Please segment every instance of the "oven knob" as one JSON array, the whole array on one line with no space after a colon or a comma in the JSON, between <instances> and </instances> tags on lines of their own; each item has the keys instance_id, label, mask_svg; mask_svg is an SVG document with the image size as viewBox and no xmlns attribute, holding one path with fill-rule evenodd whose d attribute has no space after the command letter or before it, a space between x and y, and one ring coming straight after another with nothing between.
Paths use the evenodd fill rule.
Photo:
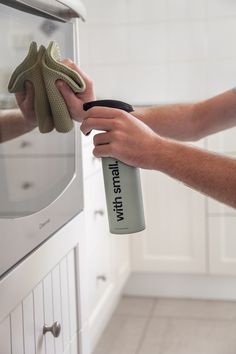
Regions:
<instances>
[{"instance_id":1,"label":"oven knob","mask_svg":"<svg viewBox=\"0 0 236 354\"><path fill-rule=\"evenodd\" d=\"M51 332L55 338L59 337L59 336L61 332L61 325L57 322L53 322L55 323L51 326L44 325L43 328L43 334L44 336L47 332Z\"/></svg>"}]
</instances>

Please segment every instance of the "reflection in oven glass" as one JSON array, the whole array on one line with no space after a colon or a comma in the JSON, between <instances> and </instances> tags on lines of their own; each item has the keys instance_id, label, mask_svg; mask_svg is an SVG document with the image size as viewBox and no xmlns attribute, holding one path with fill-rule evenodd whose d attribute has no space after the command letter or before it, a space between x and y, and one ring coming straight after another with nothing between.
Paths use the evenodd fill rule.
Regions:
<instances>
[{"instance_id":1,"label":"reflection in oven glass","mask_svg":"<svg viewBox=\"0 0 236 354\"><path fill-rule=\"evenodd\" d=\"M1 39L0 74L0 191L0 217L11 218L26 216L36 212L50 205L65 189L73 178L75 171L75 130L63 134L55 131L45 134L40 133L34 118L33 109L27 108L27 119L24 119L18 107L19 102L25 108L26 97L24 93L18 95L17 103L14 95L8 93L8 85L9 79L14 69L24 58L27 53L30 43L34 41L45 46L52 40L58 42L63 57L70 57L74 49L70 47L72 41L66 40L67 36L72 36L73 29L71 23L54 23L49 20L21 12L0 4L0 20L1 32L6 34Z\"/></svg>"}]
</instances>

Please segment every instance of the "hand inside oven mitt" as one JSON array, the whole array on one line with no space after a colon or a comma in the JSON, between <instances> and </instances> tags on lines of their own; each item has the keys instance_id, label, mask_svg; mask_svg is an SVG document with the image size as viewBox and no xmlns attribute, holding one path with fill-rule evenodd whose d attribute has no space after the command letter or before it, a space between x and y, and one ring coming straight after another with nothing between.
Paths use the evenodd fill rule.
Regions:
<instances>
[{"instance_id":1,"label":"hand inside oven mitt","mask_svg":"<svg viewBox=\"0 0 236 354\"><path fill-rule=\"evenodd\" d=\"M49 132L55 128L59 132L69 132L73 127L73 122L63 97L57 87L56 82L58 80L65 82L75 94L85 91L86 86L84 81L80 74L60 61L60 53L58 45L54 42L50 43L47 49L41 45L38 51L37 44L33 41L30 46L29 51L26 57L23 61L14 71L9 82L8 88L9 92L14 93L25 91L25 82L30 81L34 88L34 108L40 132L45 133Z\"/></svg>"}]
</instances>

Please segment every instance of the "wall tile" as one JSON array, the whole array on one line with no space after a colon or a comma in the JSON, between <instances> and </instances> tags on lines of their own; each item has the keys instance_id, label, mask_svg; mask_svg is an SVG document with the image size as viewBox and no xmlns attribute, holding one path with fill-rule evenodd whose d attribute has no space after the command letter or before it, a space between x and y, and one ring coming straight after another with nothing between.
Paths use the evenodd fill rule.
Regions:
<instances>
[{"instance_id":1,"label":"wall tile","mask_svg":"<svg viewBox=\"0 0 236 354\"><path fill-rule=\"evenodd\" d=\"M228 19L224 18L226 19L209 20L206 25L207 37L208 41L207 46L208 44L208 57L216 59L224 59L229 58L236 57L235 35L236 33L236 23L235 19Z\"/></svg>"},{"instance_id":2,"label":"wall tile","mask_svg":"<svg viewBox=\"0 0 236 354\"><path fill-rule=\"evenodd\" d=\"M207 96L212 96L228 90L234 87L236 87L236 71L235 58L234 60L230 59L231 60L215 61L213 60L208 62L207 67Z\"/></svg>"},{"instance_id":3,"label":"wall tile","mask_svg":"<svg viewBox=\"0 0 236 354\"><path fill-rule=\"evenodd\" d=\"M169 64L168 79L168 99L175 101L186 101L204 99L206 96L206 66L204 61L196 61L194 62L173 62Z\"/></svg>"},{"instance_id":4,"label":"wall tile","mask_svg":"<svg viewBox=\"0 0 236 354\"><path fill-rule=\"evenodd\" d=\"M111 98L120 99L135 104L153 103L157 102L161 103L167 101L167 68L165 64L161 65L135 66L126 65L122 66L106 66L93 68L88 72L94 79L95 87L98 98Z\"/></svg>"},{"instance_id":5,"label":"wall tile","mask_svg":"<svg viewBox=\"0 0 236 354\"><path fill-rule=\"evenodd\" d=\"M168 19L201 19L205 17L205 0L167 0Z\"/></svg>"},{"instance_id":6,"label":"wall tile","mask_svg":"<svg viewBox=\"0 0 236 354\"><path fill-rule=\"evenodd\" d=\"M127 0L127 22L130 23L146 23L162 21L166 19L167 15L167 4L166 0L150 0L146 1L140 0Z\"/></svg>"},{"instance_id":7,"label":"wall tile","mask_svg":"<svg viewBox=\"0 0 236 354\"><path fill-rule=\"evenodd\" d=\"M177 22L169 23L167 28L168 34L168 52L170 61L187 60L193 60L204 59L206 56L206 51L205 30L203 21L187 22Z\"/></svg>"},{"instance_id":8,"label":"wall tile","mask_svg":"<svg viewBox=\"0 0 236 354\"><path fill-rule=\"evenodd\" d=\"M113 1L109 0L99 0L97 3L93 0L85 0L84 3L87 9L87 18L88 24L113 24L122 23L126 22L127 18L127 11L126 0Z\"/></svg>"},{"instance_id":9,"label":"wall tile","mask_svg":"<svg viewBox=\"0 0 236 354\"><path fill-rule=\"evenodd\" d=\"M233 16L235 16L236 14L236 2L233 0L206 0L207 17L209 18L214 17Z\"/></svg>"},{"instance_id":10,"label":"wall tile","mask_svg":"<svg viewBox=\"0 0 236 354\"><path fill-rule=\"evenodd\" d=\"M137 25L129 26L127 27L128 55L128 59L130 63L142 63L147 65L151 63L157 64L161 62L165 62L167 59L167 35L166 26L165 22L160 24L142 25L143 26Z\"/></svg>"},{"instance_id":11,"label":"wall tile","mask_svg":"<svg viewBox=\"0 0 236 354\"><path fill-rule=\"evenodd\" d=\"M89 55L91 63L101 64L110 63L122 63L127 61L127 54L126 27L121 25L115 26L117 25L111 26L96 25L88 27L88 35Z\"/></svg>"}]
</instances>

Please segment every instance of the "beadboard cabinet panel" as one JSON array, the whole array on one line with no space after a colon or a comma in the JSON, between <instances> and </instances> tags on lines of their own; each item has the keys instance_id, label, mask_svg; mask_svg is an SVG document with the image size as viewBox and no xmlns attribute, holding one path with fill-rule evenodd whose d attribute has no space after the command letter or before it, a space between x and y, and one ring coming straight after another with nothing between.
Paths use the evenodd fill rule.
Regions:
<instances>
[{"instance_id":1,"label":"beadboard cabinet panel","mask_svg":"<svg viewBox=\"0 0 236 354\"><path fill-rule=\"evenodd\" d=\"M18 307L11 313L11 334L12 350L12 354L25 354L24 351L24 337L23 322L22 303L20 303Z\"/></svg>"},{"instance_id":2,"label":"beadboard cabinet panel","mask_svg":"<svg viewBox=\"0 0 236 354\"><path fill-rule=\"evenodd\" d=\"M24 299L19 300L19 304L9 315L9 316L0 323L0 354L63 354L72 352L78 354L77 335L79 328L76 311L79 309L75 292L77 285L75 274L76 261L74 248L60 260L48 273ZM61 331L58 337L54 336L50 331L43 333L44 326L51 327L57 321L61 327Z\"/></svg>"},{"instance_id":3,"label":"beadboard cabinet panel","mask_svg":"<svg viewBox=\"0 0 236 354\"><path fill-rule=\"evenodd\" d=\"M53 318L54 316L53 322L58 321L58 323L62 323L62 318L61 301L61 297L60 278L60 272L59 265L58 265L53 269L52 274L52 284L53 304ZM55 352L58 353L63 353L63 348L62 335L60 335L55 341Z\"/></svg>"},{"instance_id":4,"label":"beadboard cabinet panel","mask_svg":"<svg viewBox=\"0 0 236 354\"><path fill-rule=\"evenodd\" d=\"M8 316L5 320L0 323L0 354L11 354L11 335L10 320L10 316Z\"/></svg>"},{"instance_id":5,"label":"beadboard cabinet panel","mask_svg":"<svg viewBox=\"0 0 236 354\"><path fill-rule=\"evenodd\" d=\"M34 318L33 297L33 293L31 292L23 301L23 318L24 336L25 350L25 354L30 354L35 353L35 343L34 322Z\"/></svg>"},{"instance_id":6,"label":"beadboard cabinet panel","mask_svg":"<svg viewBox=\"0 0 236 354\"><path fill-rule=\"evenodd\" d=\"M45 322L44 317L44 304L43 287L42 283L39 283L33 291L34 303L34 316L35 326L34 324L35 332L35 337L36 353L39 354L46 354L45 341L45 337L42 332L42 329Z\"/></svg>"}]
</instances>

